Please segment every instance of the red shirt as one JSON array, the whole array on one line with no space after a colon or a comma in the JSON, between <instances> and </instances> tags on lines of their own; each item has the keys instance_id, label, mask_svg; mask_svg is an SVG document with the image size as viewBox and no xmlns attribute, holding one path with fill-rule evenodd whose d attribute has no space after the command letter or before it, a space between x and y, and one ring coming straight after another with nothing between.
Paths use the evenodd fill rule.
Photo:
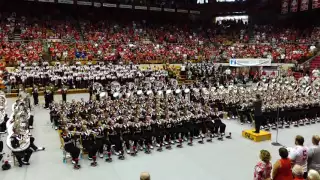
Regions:
<instances>
[{"instance_id":1,"label":"red shirt","mask_svg":"<svg viewBox=\"0 0 320 180\"><path fill-rule=\"evenodd\" d=\"M292 180L304 180L304 178L302 177L297 177Z\"/></svg>"},{"instance_id":2,"label":"red shirt","mask_svg":"<svg viewBox=\"0 0 320 180\"><path fill-rule=\"evenodd\" d=\"M281 164L279 168L278 169L276 177L275 176L274 180L291 180L293 179L291 167L291 160L287 158L288 159L280 159L280 164Z\"/></svg>"}]
</instances>

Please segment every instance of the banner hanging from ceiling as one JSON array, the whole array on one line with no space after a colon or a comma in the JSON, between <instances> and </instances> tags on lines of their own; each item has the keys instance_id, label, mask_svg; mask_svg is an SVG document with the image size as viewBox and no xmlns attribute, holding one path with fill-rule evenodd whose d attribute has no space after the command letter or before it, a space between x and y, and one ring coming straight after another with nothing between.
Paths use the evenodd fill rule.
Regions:
<instances>
[{"instance_id":1,"label":"banner hanging from ceiling","mask_svg":"<svg viewBox=\"0 0 320 180\"><path fill-rule=\"evenodd\" d=\"M320 8L320 0L312 0L312 9L315 9Z\"/></svg>"},{"instance_id":2,"label":"banner hanging from ceiling","mask_svg":"<svg viewBox=\"0 0 320 180\"><path fill-rule=\"evenodd\" d=\"M293 12L297 12L298 10L298 0L292 0L291 3L290 11Z\"/></svg>"},{"instance_id":3,"label":"banner hanging from ceiling","mask_svg":"<svg viewBox=\"0 0 320 180\"><path fill-rule=\"evenodd\" d=\"M281 13L282 14L287 14L288 13L289 5L289 0L282 0Z\"/></svg>"},{"instance_id":4,"label":"banner hanging from ceiling","mask_svg":"<svg viewBox=\"0 0 320 180\"><path fill-rule=\"evenodd\" d=\"M238 67L242 67L259 66L271 66L271 61L273 60L269 59L230 59L229 62L229 66Z\"/></svg>"},{"instance_id":5,"label":"banner hanging from ceiling","mask_svg":"<svg viewBox=\"0 0 320 180\"><path fill-rule=\"evenodd\" d=\"M301 0L300 11L307 11L309 7L309 0Z\"/></svg>"}]
</instances>

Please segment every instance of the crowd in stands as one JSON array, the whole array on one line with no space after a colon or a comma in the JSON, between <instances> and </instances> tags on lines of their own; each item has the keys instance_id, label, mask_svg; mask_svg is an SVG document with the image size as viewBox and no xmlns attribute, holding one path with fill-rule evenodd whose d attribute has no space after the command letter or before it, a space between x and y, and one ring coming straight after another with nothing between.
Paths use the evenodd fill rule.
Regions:
<instances>
[{"instance_id":1,"label":"crowd in stands","mask_svg":"<svg viewBox=\"0 0 320 180\"><path fill-rule=\"evenodd\" d=\"M92 59L112 61L118 60L131 61L137 63L145 63L164 60L171 63L179 63L185 60L211 60L217 62L224 62L232 58L271 58L276 62L296 62L302 59L312 56L310 46L315 44L320 35L320 29L316 27L302 30L292 28L282 29L271 26L256 26L250 30L249 26L240 20L223 22L212 27L208 28L199 27L195 28L170 24L164 25L157 25L144 21L139 22L133 21L126 23L121 23L109 21L90 22L83 20L78 21L72 20L54 20L51 16L40 19L21 16L21 17L12 16L9 18L2 18L0 22L0 58L9 61L21 60L30 61L37 61L41 58L42 52L48 51L52 60L79 59L94 60ZM28 40L29 43L23 43L9 42L7 37L8 31L17 32L22 40Z\"/></svg>"},{"instance_id":2,"label":"crowd in stands","mask_svg":"<svg viewBox=\"0 0 320 180\"><path fill-rule=\"evenodd\" d=\"M270 161L271 157L270 153L266 150L260 150L260 157L261 161L257 163L255 167L254 174L254 180L306 180L320 180L320 150L319 145L320 137L316 135L312 137L312 146L308 147L304 145L304 138L298 134L295 139L295 147L291 148L280 147L279 152L280 159L276 161L273 167Z\"/></svg>"}]
</instances>

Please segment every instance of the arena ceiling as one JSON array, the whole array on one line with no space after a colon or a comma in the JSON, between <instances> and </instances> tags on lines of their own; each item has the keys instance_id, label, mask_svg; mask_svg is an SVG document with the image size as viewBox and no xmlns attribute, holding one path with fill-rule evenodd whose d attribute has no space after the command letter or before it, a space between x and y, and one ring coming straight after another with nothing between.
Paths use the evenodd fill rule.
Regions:
<instances>
[{"instance_id":1,"label":"arena ceiling","mask_svg":"<svg viewBox=\"0 0 320 180\"><path fill-rule=\"evenodd\" d=\"M36 3L59 4L70 4L81 6L85 6L104 7L108 4L115 4L119 8L121 8L120 5L127 5L135 9L135 7L143 8L146 7L150 10L150 7L158 7L171 9L190 10L201 11L202 14L207 15L214 15L229 14L235 12L247 12L251 13L258 12L262 9L279 9L281 0L11 0L9 1L1 1L5 4L15 3L18 1L22 2L27 1Z\"/></svg>"}]
</instances>

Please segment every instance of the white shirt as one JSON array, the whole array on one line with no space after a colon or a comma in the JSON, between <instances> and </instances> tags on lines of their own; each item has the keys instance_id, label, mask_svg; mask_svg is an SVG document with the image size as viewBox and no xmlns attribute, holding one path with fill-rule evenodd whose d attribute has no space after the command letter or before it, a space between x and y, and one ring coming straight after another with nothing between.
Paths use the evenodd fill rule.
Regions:
<instances>
[{"instance_id":1,"label":"white shirt","mask_svg":"<svg viewBox=\"0 0 320 180\"><path fill-rule=\"evenodd\" d=\"M186 68L183 64L181 67L181 71L185 71Z\"/></svg>"},{"instance_id":2,"label":"white shirt","mask_svg":"<svg viewBox=\"0 0 320 180\"><path fill-rule=\"evenodd\" d=\"M289 158L295 163L293 164L297 164L301 166L302 166L302 167L305 173L306 171L307 173L308 156L308 148L303 146L297 146L289 150Z\"/></svg>"},{"instance_id":3,"label":"white shirt","mask_svg":"<svg viewBox=\"0 0 320 180\"><path fill-rule=\"evenodd\" d=\"M231 70L230 69L226 69L225 72L225 74L230 75L231 74Z\"/></svg>"},{"instance_id":4,"label":"white shirt","mask_svg":"<svg viewBox=\"0 0 320 180\"><path fill-rule=\"evenodd\" d=\"M318 69L314 69L312 72L312 74L314 77L318 77L319 73L319 70Z\"/></svg>"}]
</instances>

